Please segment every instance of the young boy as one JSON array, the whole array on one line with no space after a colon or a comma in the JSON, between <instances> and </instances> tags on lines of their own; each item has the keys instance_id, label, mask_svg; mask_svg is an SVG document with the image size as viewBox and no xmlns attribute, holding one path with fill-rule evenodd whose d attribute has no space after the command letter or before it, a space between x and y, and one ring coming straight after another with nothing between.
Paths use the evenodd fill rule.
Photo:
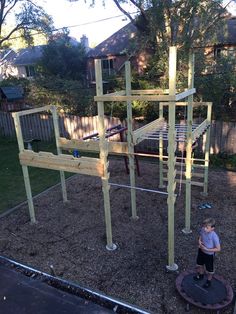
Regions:
<instances>
[{"instance_id":1,"label":"young boy","mask_svg":"<svg viewBox=\"0 0 236 314\"><path fill-rule=\"evenodd\" d=\"M194 276L194 280L198 281L204 278L204 264L207 274L207 281L202 287L207 288L211 286L211 282L214 272L214 258L215 252L219 252L221 250L220 243L218 235L214 232L215 226L215 221L213 218L209 218L205 220L204 219L203 226L201 229L198 241L198 247L199 245L197 260L197 274L198 275Z\"/></svg>"}]
</instances>

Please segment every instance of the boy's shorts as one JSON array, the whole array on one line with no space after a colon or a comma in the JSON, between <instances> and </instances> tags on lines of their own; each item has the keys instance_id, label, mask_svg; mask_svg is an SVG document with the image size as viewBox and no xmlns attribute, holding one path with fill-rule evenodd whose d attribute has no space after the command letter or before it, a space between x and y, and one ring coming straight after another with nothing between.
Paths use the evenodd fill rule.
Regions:
<instances>
[{"instance_id":1,"label":"boy's shorts","mask_svg":"<svg viewBox=\"0 0 236 314\"><path fill-rule=\"evenodd\" d=\"M201 266L205 265L206 271L209 273L213 274L214 272L214 255L215 254L211 255L205 253L199 248L198 252L197 261L197 266Z\"/></svg>"}]
</instances>

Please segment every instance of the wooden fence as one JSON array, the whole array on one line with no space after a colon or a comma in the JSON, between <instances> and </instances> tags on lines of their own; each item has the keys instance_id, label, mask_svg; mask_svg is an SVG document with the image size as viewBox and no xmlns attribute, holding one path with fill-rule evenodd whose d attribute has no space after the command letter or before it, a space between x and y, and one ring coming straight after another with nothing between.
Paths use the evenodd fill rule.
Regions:
<instances>
[{"instance_id":1,"label":"wooden fence","mask_svg":"<svg viewBox=\"0 0 236 314\"><path fill-rule=\"evenodd\" d=\"M211 153L217 154L218 153L236 154L236 122L230 122L212 121L211 136ZM34 114L21 117L21 121L23 136L24 139L29 139L36 138L45 141L51 141L54 137L54 133L52 116L48 114ZM80 139L97 131L97 125L98 123L97 116L89 117L85 117L62 115L59 117L60 135L63 137L75 139ZM15 131L12 113L0 112L0 136L11 137L15 137ZM146 140L138 145L140 150L156 150L157 142ZM108 128L114 125L121 124L121 121L117 118L111 117L113 118L105 117L105 126ZM200 151L204 150L204 139L201 139L198 149ZM134 122L134 129L135 129L141 126L138 122ZM119 135L115 135L112 140L119 140Z\"/></svg>"}]
</instances>

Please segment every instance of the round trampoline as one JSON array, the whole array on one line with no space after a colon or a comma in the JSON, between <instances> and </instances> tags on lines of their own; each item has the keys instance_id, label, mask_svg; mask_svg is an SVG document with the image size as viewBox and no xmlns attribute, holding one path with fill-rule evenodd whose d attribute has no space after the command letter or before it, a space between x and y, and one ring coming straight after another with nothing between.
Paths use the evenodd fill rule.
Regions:
<instances>
[{"instance_id":1,"label":"round trampoline","mask_svg":"<svg viewBox=\"0 0 236 314\"><path fill-rule=\"evenodd\" d=\"M203 286L207 279L205 275L202 280L196 281L192 278L197 272L190 270L182 273L177 277L176 282L176 287L181 296L187 301L187 311L189 308L189 304L192 304L203 309L216 310L216 311L222 309L227 306L232 302L233 298L233 292L232 288L226 280L222 277L218 275L214 275L212 282L211 287L205 289Z\"/></svg>"}]
</instances>

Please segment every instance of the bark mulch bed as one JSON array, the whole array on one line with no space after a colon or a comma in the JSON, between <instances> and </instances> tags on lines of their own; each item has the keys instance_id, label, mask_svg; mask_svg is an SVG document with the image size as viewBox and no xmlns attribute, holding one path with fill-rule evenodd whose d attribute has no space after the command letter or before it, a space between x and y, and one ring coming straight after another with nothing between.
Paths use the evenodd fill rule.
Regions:
<instances>
[{"instance_id":1,"label":"bark mulch bed","mask_svg":"<svg viewBox=\"0 0 236 314\"><path fill-rule=\"evenodd\" d=\"M37 223L33 225L29 223L28 206L24 205L14 212L0 219L0 254L42 271L49 273L52 264L57 276L89 287L138 306L154 313L185 313L185 303L175 290L176 273L166 273L165 268L167 261L167 199L164 195L137 191L137 205L139 220L133 221L130 217L130 191L119 187L111 187L111 197L113 241L118 244L118 250L110 252L105 249L106 241L104 220L103 199L100 178L78 175L67 181L69 203L63 205L60 187L56 187L47 193L43 194L34 201ZM236 284L236 172L217 170L211 170L209 174L209 194L207 199L200 194L202 188L192 187L192 234L184 235L181 230L184 226L184 185L181 195L177 197L176 203L175 226L175 262L179 265L179 272L194 268L197 250L197 235L202 221L210 215L217 220L216 230L221 240L222 250L216 257L216 271L231 283L235 293ZM158 170L155 164L140 162L141 177L137 177L137 186L155 189L158 184ZM129 184L129 176L126 175L123 161L117 160L110 160L111 182ZM207 202L213 205L211 209L198 209L198 205ZM233 304L223 312L233 314ZM204 311L193 307L191 313L204 313Z\"/></svg>"}]
</instances>

